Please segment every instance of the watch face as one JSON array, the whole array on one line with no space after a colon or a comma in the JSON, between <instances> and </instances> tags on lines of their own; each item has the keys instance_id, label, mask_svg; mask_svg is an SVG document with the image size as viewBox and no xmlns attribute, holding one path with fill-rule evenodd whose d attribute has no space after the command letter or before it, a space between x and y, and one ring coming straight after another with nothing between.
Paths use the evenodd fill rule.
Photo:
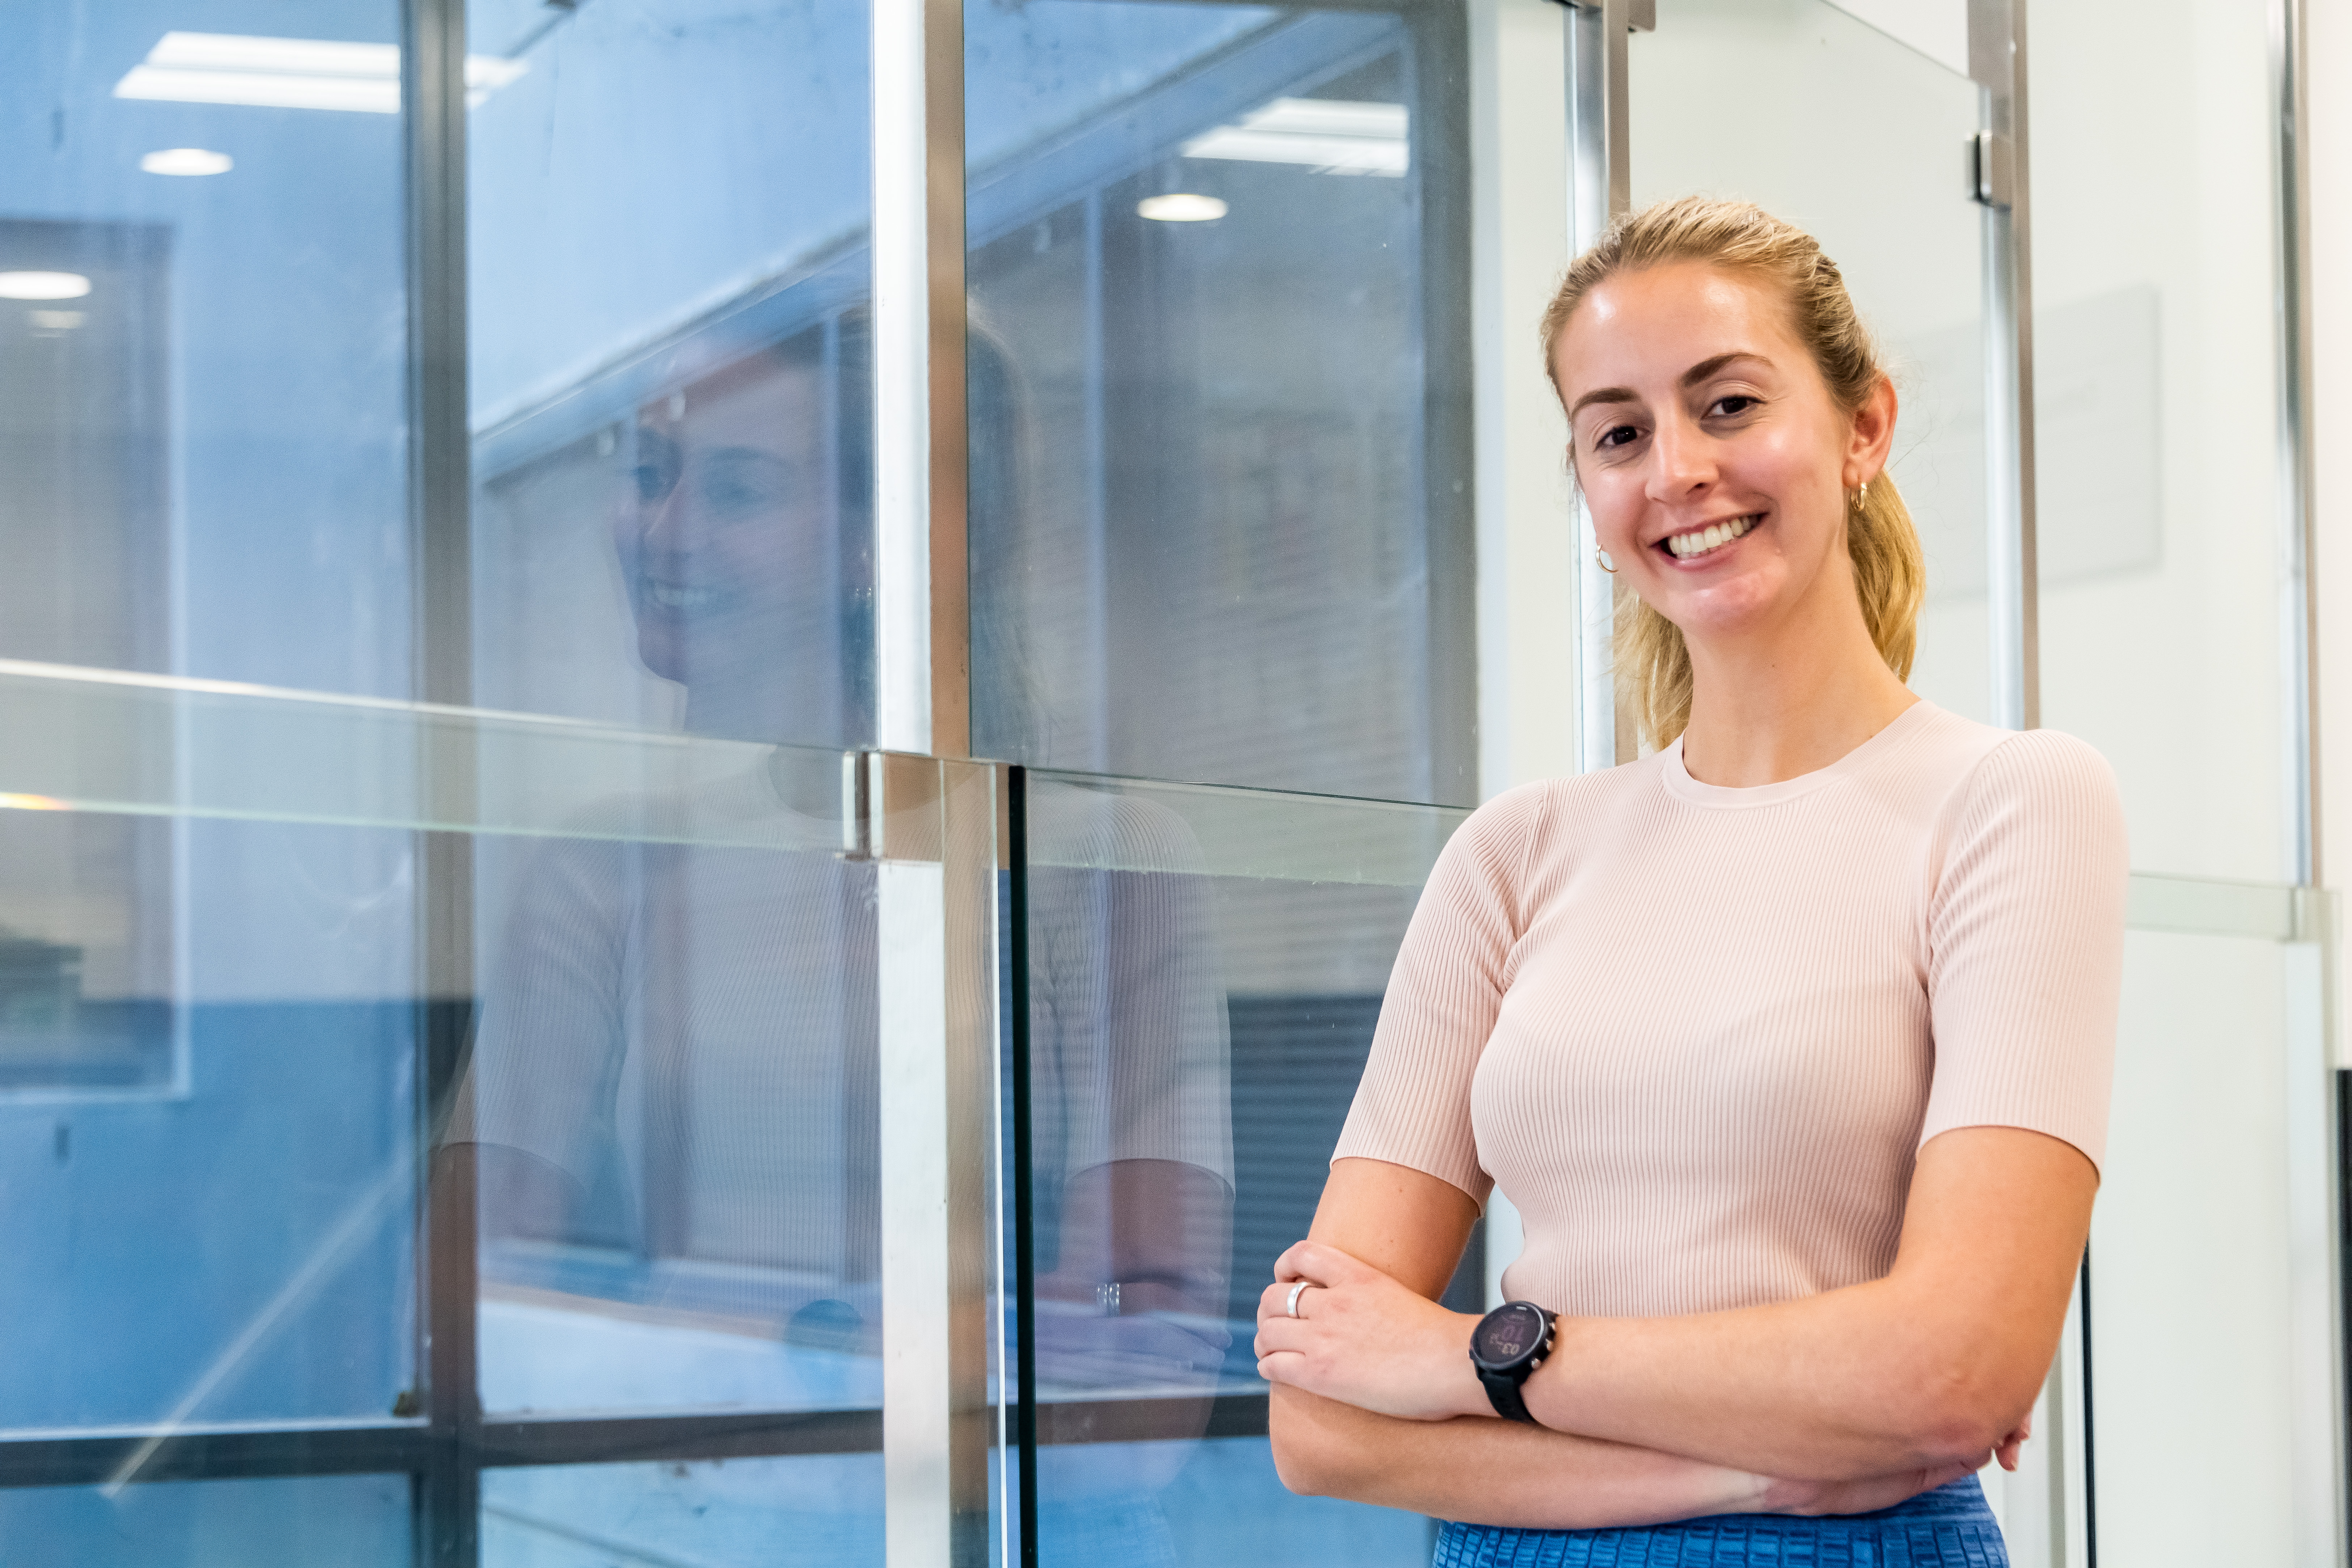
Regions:
<instances>
[{"instance_id":1,"label":"watch face","mask_svg":"<svg viewBox=\"0 0 2352 1568\"><path fill-rule=\"evenodd\" d=\"M1525 1302L1508 1303L1486 1316L1474 1333L1472 1349L1478 1361L1493 1369L1502 1370L1529 1354L1540 1345L1545 1330L1541 1311Z\"/></svg>"}]
</instances>

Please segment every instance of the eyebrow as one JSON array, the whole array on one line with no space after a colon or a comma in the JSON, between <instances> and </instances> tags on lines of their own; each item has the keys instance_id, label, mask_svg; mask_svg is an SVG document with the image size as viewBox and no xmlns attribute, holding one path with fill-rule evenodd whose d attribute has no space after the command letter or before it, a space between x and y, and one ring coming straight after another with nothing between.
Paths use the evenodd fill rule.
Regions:
<instances>
[{"instance_id":1,"label":"eyebrow","mask_svg":"<svg viewBox=\"0 0 2352 1568\"><path fill-rule=\"evenodd\" d=\"M1678 385L1686 389L1707 381L1729 364L1741 360L1753 360L1769 367L1771 362L1766 356L1746 350L1734 350L1709 358L1692 366L1678 380ZM1568 413L1570 423L1589 404L1639 402L1637 393L1627 387L1612 387L1594 390L1578 398Z\"/></svg>"}]
</instances>

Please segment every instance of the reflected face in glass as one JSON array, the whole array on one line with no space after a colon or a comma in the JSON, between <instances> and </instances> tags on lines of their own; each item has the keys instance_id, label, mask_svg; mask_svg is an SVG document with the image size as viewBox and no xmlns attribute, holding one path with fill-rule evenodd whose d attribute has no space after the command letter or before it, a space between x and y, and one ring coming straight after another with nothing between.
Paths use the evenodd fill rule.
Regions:
<instances>
[{"instance_id":1,"label":"reflected face in glass","mask_svg":"<svg viewBox=\"0 0 2352 1568\"><path fill-rule=\"evenodd\" d=\"M1594 518L1598 538L1629 587L1687 633L1754 630L1832 591L1853 597L1843 532L1847 491L1877 468L1856 466L1857 422L1835 403L1773 284L1696 263L1675 263L1612 277L1592 290L1571 316L1555 349L1555 380L1570 417L1573 466Z\"/></svg>"},{"instance_id":2,"label":"reflected face in glass","mask_svg":"<svg viewBox=\"0 0 2352 1568\"><path fill-rule=\"evenodd\" d=\"M652 673L696 688L740 683L818 682L831 672L779 666L776 660L821 648L832 630L835 581L820 371L815 367L761 357L730 367L643 410L635 434L635 460L614 518L614 543L635 622L639 655Z\"/></svg>"}]
</instances>

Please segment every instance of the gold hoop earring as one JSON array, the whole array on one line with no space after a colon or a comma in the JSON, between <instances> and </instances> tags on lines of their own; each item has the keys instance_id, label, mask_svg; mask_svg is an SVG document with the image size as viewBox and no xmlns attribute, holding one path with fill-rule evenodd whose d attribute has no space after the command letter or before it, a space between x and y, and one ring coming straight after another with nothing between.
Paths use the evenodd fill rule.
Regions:
<instances>
[{"instance_id":1,"label":"gold hoop earring","mask_svg":"<svg viewBox=\"0 0 2352 1568\"><path fill-rule=\"evenodd\" d=\"M1605 549L1596 548L1595 554L1596 561L1603 570L1613 575L1617 570L1613 564L1613 559Z\"/></svg>"},{"instance_id":2,"label":"gold hoop earring","mask_svg":"<svg viewBox=\"0 0 2352 1568\"><path fill-rule=\"evenodd\" d=\"M1853 503L1856 509L1861 509L1866 502L1869 480L1865 480L1855 488Z\"/></svg>"}]
</instances>

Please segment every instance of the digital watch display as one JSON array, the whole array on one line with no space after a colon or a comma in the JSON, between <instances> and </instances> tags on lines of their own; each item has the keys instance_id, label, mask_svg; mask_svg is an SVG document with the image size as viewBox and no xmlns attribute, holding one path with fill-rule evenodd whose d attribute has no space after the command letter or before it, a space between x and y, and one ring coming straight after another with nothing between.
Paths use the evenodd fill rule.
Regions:
<instances>
[{"instance_id":1,"label":"digital watch display","mask_svg":"<svg viewBox=\"0 0 2352 1568\"><path fill-rule=\"evenodd\" d=\"M1552 1351L1556 1316L1533 1302L1507 1301L1485 1316L1471 1334L1470 1358L1496 1411L1505 1418L1535 1424L1520 1395L1525 1381Z\"/></svg>"}]
</instances>

